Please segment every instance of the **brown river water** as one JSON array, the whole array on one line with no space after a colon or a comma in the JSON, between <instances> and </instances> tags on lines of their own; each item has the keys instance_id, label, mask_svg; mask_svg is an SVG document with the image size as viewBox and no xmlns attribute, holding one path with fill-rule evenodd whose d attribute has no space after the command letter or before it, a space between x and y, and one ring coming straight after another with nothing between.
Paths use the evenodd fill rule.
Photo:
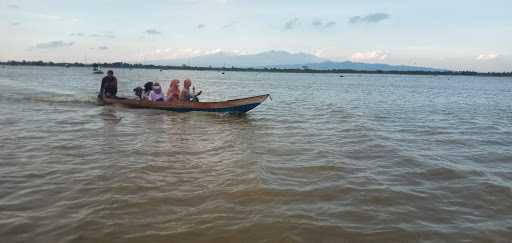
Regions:
<instances>
[{"instance_id":1,"label":"brown river water","mask_svg":"<svg viewBox=\"0 0 512 243\"><path fill-rule=\"evenodd\" d=\"M203 90L202 100L220 100L270 93L273 98L245 115L202 113L179 113L150 110L138 110L96 105L95 97L101 77L84 68L40 67L0 67L0 137L0 242L259 242L510 242L512 238L512 78L346 74L344 78L334 74L282 74L239 72L215 72L140 70L114 70L120 82L120 94L130 96L132 88L150 80L162 80L191 78L198 89Z\"/></svg>"}]
</instances>

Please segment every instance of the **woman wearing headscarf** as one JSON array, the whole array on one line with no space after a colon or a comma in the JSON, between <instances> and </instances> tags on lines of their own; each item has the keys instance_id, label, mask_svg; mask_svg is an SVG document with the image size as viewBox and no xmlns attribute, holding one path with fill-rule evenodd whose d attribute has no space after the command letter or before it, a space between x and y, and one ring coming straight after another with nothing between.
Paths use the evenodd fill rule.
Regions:
<instances>
[{"instance_id":1,"label":"woman wearing headscarf","mask_svg":"<svg viewBox=\"0 0 512 243\"><path fill-rule=\"evenodd\" d=\"M154 101L164 101L165 99L164 95L162 91L162 89L159 84L160 83L155 82L153 85L152 89L150 92L149 96L149 100Z\"/></svg>"},{"instance_id":2,"label":"woman wearing headscarf","mask_svg":"<svg viewBox=\"0 0 512 243\"><path fill-rule=\"evenodd\" d=\"M195 87L193 86L192 85L193 89L191 93L190 88L192 84L192 83L190 79L188 79L184 81L184 87L180 94L180 100L187 101L199 102L198 96L201 95L202 91L200 91L196 93L195 91Z\"/></svg>"},{"instance_id":3,"label":"woman wearing headscarf","mask_svg":"<svg viewBox=\"0 0 512 243\"><path fill-rule=\"evenodd\" d=\"M179 87L179 80L175 79L173 80L172 80L169 88L167 94L168 101L174 101L179 99L180 92Z\"/></svg>"},{"instance_id":4,"label":"woman wearing headscarf","mask_svg":"<svg viewBox=\"0 0 512 243\"><path fill-rule=\"evenodd\" d=\"M186 79L184 82L184 86L183 89L180 94L179 99L185 101L190 101L192 97L192 93L191 95L190 90L191 84L192 84L190 79Z\"/></svg>"}]
</instances>

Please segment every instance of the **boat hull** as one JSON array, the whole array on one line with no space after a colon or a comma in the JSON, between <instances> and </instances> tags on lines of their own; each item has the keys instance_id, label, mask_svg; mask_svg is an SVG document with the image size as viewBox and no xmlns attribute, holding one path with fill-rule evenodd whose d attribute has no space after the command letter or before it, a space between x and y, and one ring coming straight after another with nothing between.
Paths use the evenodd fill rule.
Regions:
<instances>
[{"instance_id":1,"label":"boat hull","mask_svg":"<svg viewBox=\"0 0 512 243\"><path fill-rule=\"evenodd\" d=\"M99 101L105 105L116 105L130 108L147 109L155 109L172 111L177 112L189 112L194 111L209 112L232 113L244 113L253 109L266 100L269 96L269 94L233 100L215 102L195 102L183 101L161 102L148 101L144 100L109 98L104 98Z\"/></svg>"}]
</instances>

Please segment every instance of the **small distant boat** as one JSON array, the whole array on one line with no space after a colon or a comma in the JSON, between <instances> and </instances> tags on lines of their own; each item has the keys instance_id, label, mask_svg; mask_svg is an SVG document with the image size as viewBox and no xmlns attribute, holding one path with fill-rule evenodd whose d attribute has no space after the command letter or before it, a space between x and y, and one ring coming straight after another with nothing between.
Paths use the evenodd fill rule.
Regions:
<instances>
[{"instance_id":1,"label":"small distant boat","mask_svg":"<svg viewBox=\"0 0 512 243\"><path fill-rule=\"evenodd\" d=\"M93 66L93 74L104 74L104 73L101 68L100 66Z\"/></svg>"},{"instance_id":2,"label":"small distant boat","mask_svg":"<svg viewBox=\"0 0 512 243\"><path fill-rule=\"evenodd\" d=\"M99 98L99 103L105 105L117 105L130 108L168 110L168 111L183 112L199 111L206 112L233 113L244 113L253 109L265 101L270 96L270 94L231 100L215 102L194 102L184 101L162 102L121 98Z\"/></svg>"}]
</instances>

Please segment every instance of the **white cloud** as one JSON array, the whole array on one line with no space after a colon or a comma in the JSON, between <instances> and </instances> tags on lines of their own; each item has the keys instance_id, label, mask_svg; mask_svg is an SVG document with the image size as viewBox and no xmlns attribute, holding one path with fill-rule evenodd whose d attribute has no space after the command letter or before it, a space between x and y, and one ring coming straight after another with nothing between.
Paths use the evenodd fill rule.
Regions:
<instances>
[{"instance_id":1,"label":"white cloud","mask_svg":"<svg viewBox=\"0 0 512 243\"><path fill-rule=\"evenodd\" d=\"M498 58L499 55L495 53L489 53L485 54L480 54L477 58L477 60L486 61L493 60L497 58Z\"/></svg>"},{"instance_id":2,"label":"white cloud","mask_svg":"<svg viewBox=\"0 0 512 243\"><path fill-rule=\"evenodd\" d=\"M353 60L366 61L376 60L380 61L384 60L388 57L388 53L381 51L372 51L368 52L359 52L353 53L351 57Z\"/></svg>"},{"instance_id":3,"label":"white cloud","mask_svg":"<svg viewBox=\"0 0 512 243\"><path fill-rule=\"evenodd\" d=\"M160 35L161 33L161 32L155 29L149 29L145 31L146 34L153 35Z\"/></svg>"},{"instance_id":4,"label":"white cloud","mask_svg":"<svg viewBox=\"0 0 512 243\"><path fill-rule=\"evenodd\" d=\"M317 56L318 57L325 57L326 51L327 50L321 49L317 49L312 51L313 55Z\"/></svg>"},{"instance_id":5,"label":"white cloud","mask_svg":"<svg viewBox=\"0 0 512 243\"><path fill-rule=\"evenodd\" d=\"M323 21L318 19L314 19L316 20L313 20L312 25L318 27L322 27L323 25Z\"/></svg>"},{"instance_id":6,"label":"white cloud","mask_svg":"<svg viewBox=\"0 0 512 243\"><path fill-rule=\"evenodd\" d=\"M323 26L327 28L332 27L337 24L335 23L337 22L331 21L328 22Z\"/></svg>"},{"instance_id":7,"label":"white cloud","mask_svg":"<svg viewBox=\"0 0 512 243\"><path fill-rule=\"evenodd\" d=\"M105 31L107 32L99 33L95 33L86 35L85 33L79 32L72 33L69 35L73 36L84 37L86 36L94 38L103 38L112 39L116 38L116 37L112 31Z\"/></svg>"},{"instance_id":8,"label":"white cloud","mask_svg":"<svg viewBox=\"0 0 512 243\"><path fill-rule=\"evenodd\" d=\"M324 22L323 20L319 19L315 19L312 21L312 25L317 28L328 28L332 27L336 25L336 22L332 21L328 21Z\"/></svg>"},{"instance_id":9,"label":"white cloud","mask_svg":"<svg viewBox=\"0 0 512 243\"><path fill-rule=\"evenodd\" d=\"M290 30L295 28L299 24L299 20L298 18L295 18L291 19L285 22L284 29L286 30Z\"/></svg>"},{"instance_id":10,"label":"white cloud","mask_svg":"<svg viewBox=\"0 0 512 243\"><path fill-rule=\"evenodd\" d=\"M137 58L144 58L147 60L173 59L188 58L219 53L230 55L241 55L248 54L248 52L240 50L234 50L214 49L192 48L161 48L148 52L139 54Z\"/></svg>"},{"instance_id":11,"label":"white cloud","mask_svg":"<svg viewBox=\"0 0 512 243\"><path fill-rule=\"evenodd\" d=\"M81 21L79 19L75 17L67 16L66 17L57 15L52 15L43 13L28 11L19 10L19 14L28 18L40 20L49 21L64 21L77 22Z\"/></svg>"},{"instance_id":12,"label":"white cloud","mask_svg":"<svg viewBox=\"0 0 512 243\"><path fill-rule=\"evenodd\" d=\"M60 21L65 20L65 18L61 16L53 15L41 14L37 13L33 13L27 12L26 14L33 17L42 19L56 21Z\"/></svg>"},{"instance_id":13,"label":"white cloud","mask_svg":"<svg viewBox=\"0 0 512 243\"><path fill-rule=\"evenodd\" d=\"M349 23L355 24L360 23L377 23L379 22L390 18L390 15L386 13L373 13L375 14L371 14L363 16L356 16L352 17L349 19Z\"/></svg>"},{"instance_id":14,"label":"white cloud","mask_svg":"<svg viewBox=\"0 0 512 243\"><path fill-rule=\"evenodd\" d=\"M171 59L186 58L198 56L215 53L216 49L211 49L189 48L182 48L178 49L168 48L160 48L151 52L142 54L144 56L147 58L156 59Z\"/></svg>"},{"instance_id":15,"label":"white cloud","mask_svg":"<svg viewBox=\"0 0 512 243\"><path fill-rule=\"evenodd\" d=\"M237 24L238 24L238 21L232 21L228 23L224 25L223 24L223 28L228 28L232 27Z\"/></svg>"},{"instance_id":16,"label":"white cloud","mask_svg":"<svg viewBox=\"0 0 512 243\"><path fill-rule=\"evenodd\" d=\"M85 34L81 32L74 32L69 34L71 35L69 36L76 36L81 37L85 36Z\"/></svg>"},{"instance_id":17,"label":"white cloud","mask_svg":"<svg viewBox=\"0 0 512 243\"><path fill-rule=\"evenodd\" d=\"M73 42L72 42L54 41L50 41L52 42L47 42L36 44L33 48L38 49L42 49L59 48L71 46L75 43Z\"/></svg>"}]
</instances>

